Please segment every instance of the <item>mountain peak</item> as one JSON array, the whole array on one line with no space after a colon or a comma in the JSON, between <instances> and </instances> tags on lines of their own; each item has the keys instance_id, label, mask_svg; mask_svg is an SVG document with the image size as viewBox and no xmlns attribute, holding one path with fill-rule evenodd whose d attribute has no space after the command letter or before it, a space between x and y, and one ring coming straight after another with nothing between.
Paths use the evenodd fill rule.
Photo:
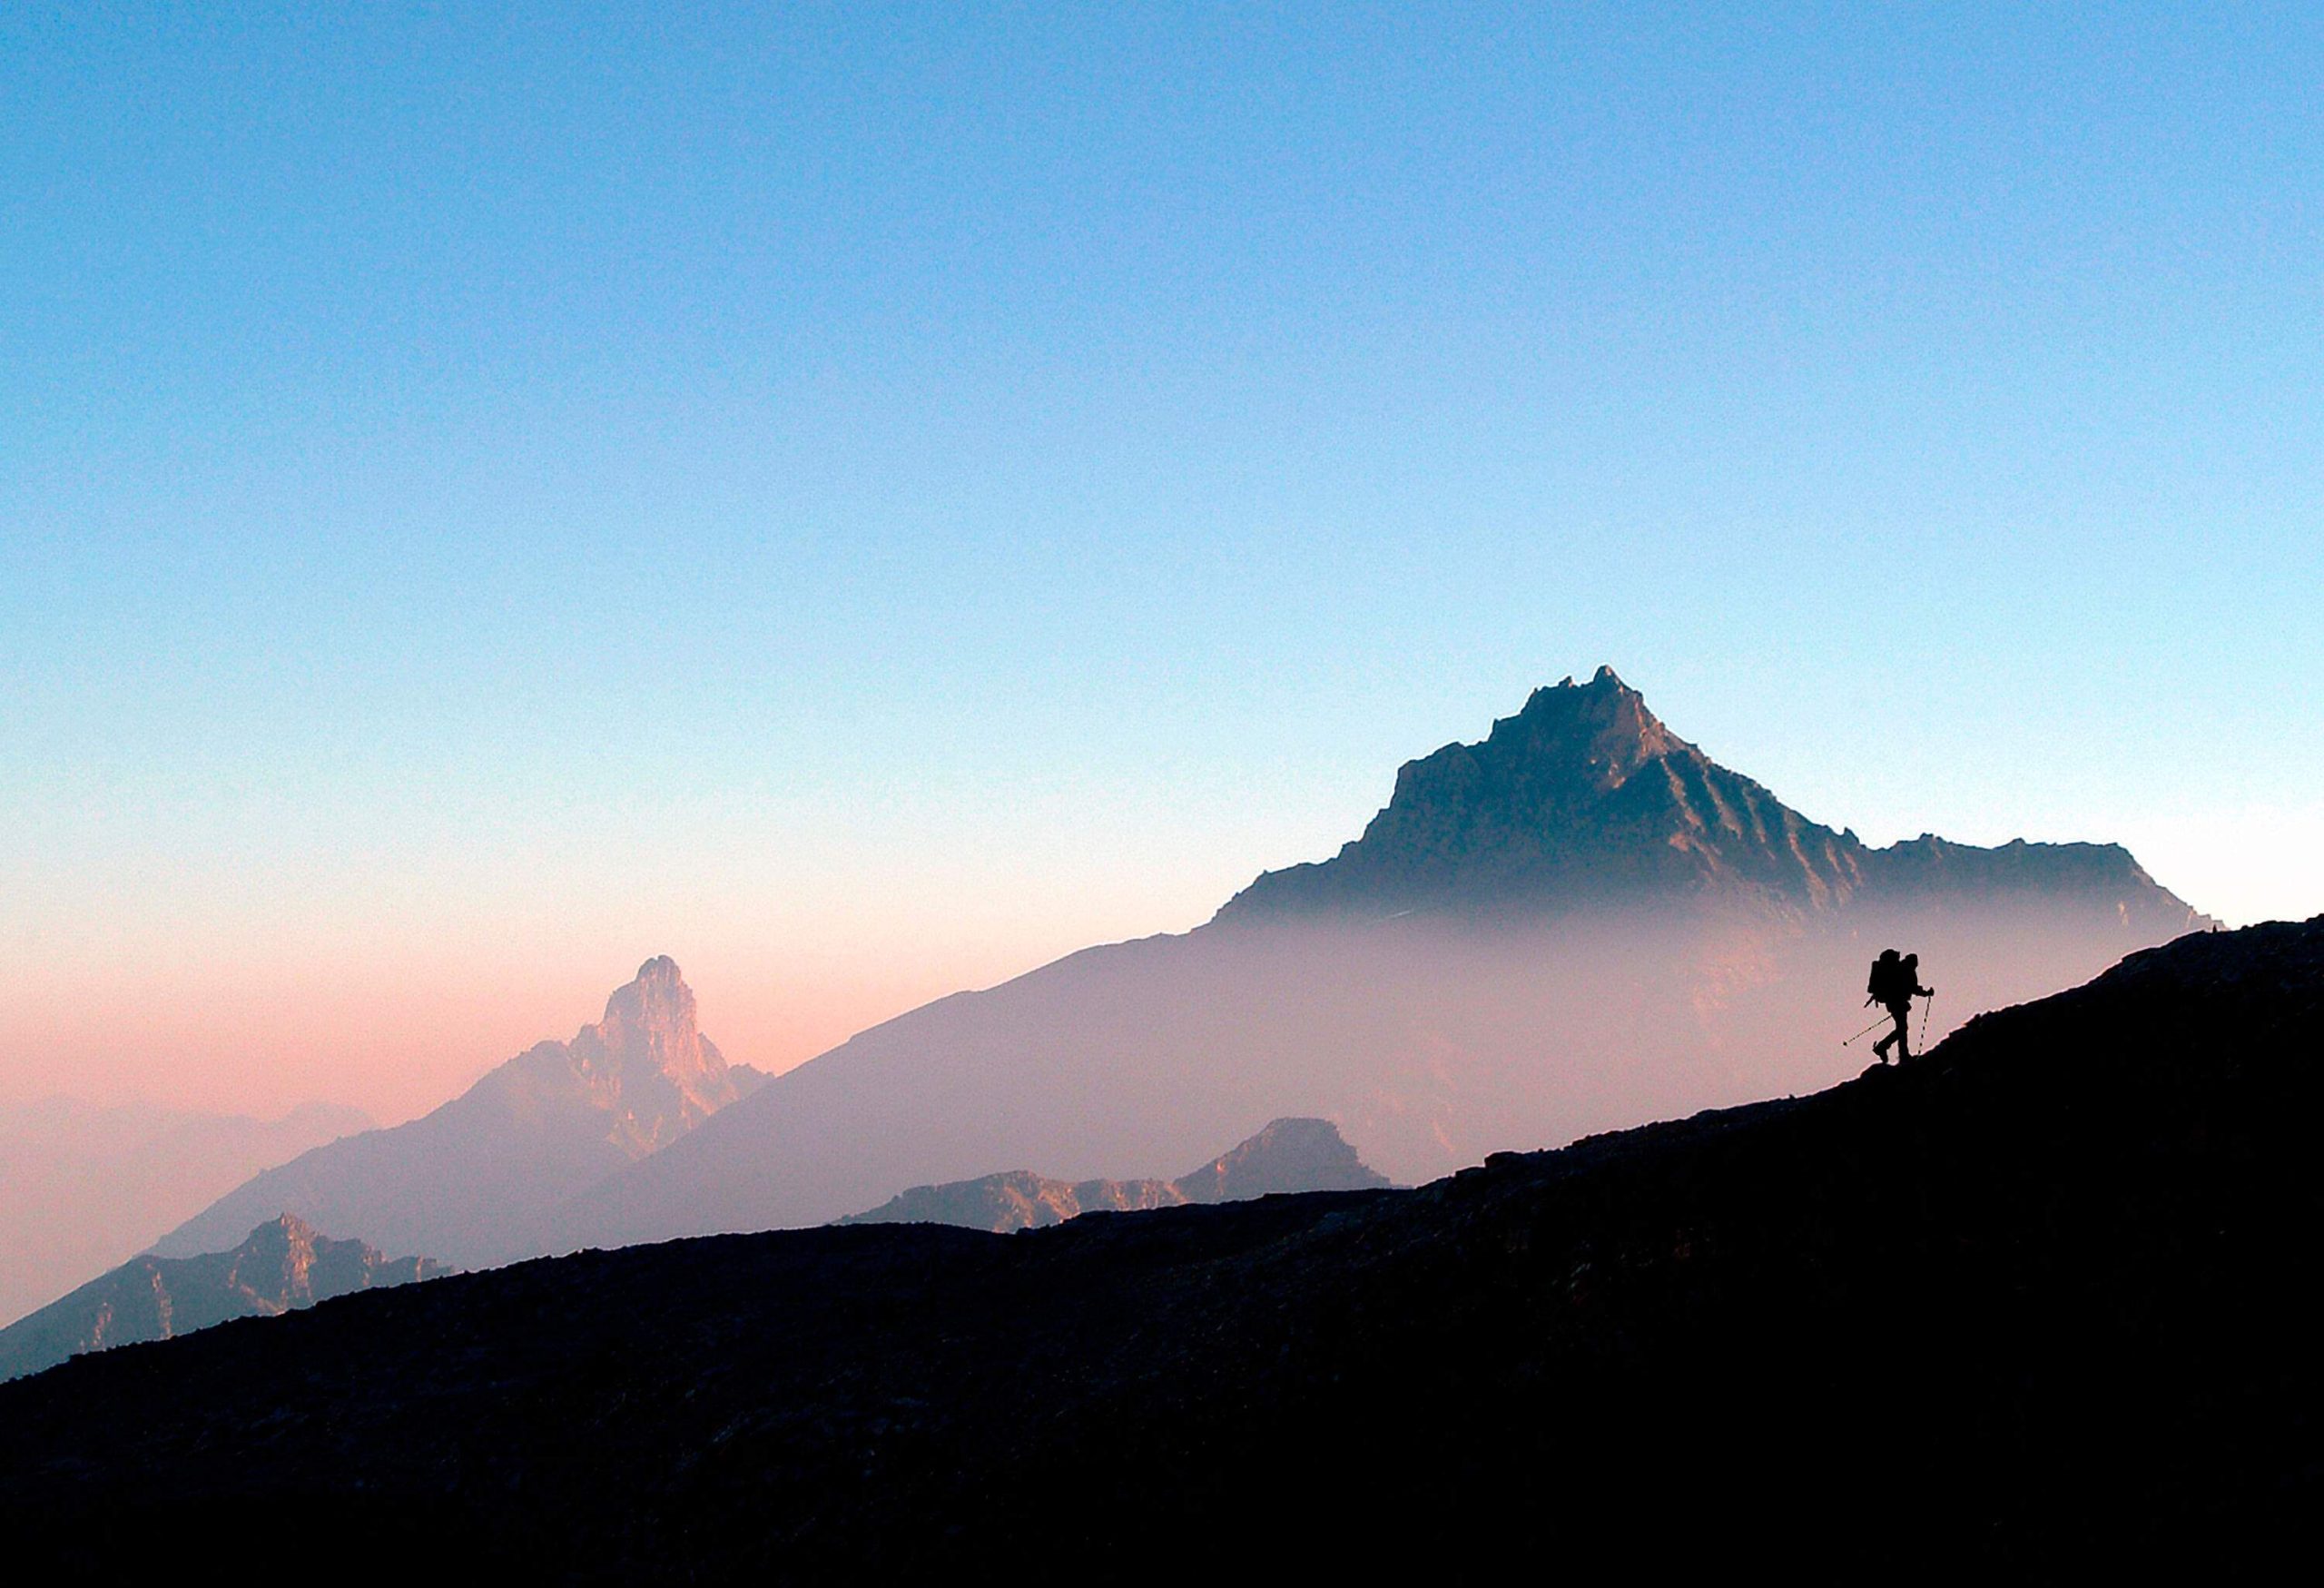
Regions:
<instances>
[{"instance_id":1,"label":"mountain peak","mask_svg":"<svg viewBox=\"0 0 2324 1588\"><path fill-rule=\"evenodd\" d=\"M634 980L609 995L602 1021L581 1029L568 1048L573 1067L617 1120L615 1137L635 1157L655 1149L736 1098L736 1083L717 1047L699 1032L694 996L673 958L661 954L644 962Z\"/></svg>"},{"instance_id":2,"label":"mountain peak","mask_svg":"<svg viewBox=\"0 0 2324 1588\"><path fill-rule=\"evenodd\" d=\"M1390 803L1333 860L1264 873L1220 912L1222 920L1285 912L1378 918L1420 911L1501 912L1603 902L1721 897L1790 911L1821 912L1861 898L1896 900L1971 894L2074 899L2128 922L2134 914L2174 932L2204 922L2114 845L2015 843L1990 850L1925 836L1880 851L1797 814L1756 781L1722 766L1668 728L1609 665L1581 685L1569 677L1531 692L1517 715L1497 720L1481 743L1451 745L1400 768Z\"/></svg>"},{"instance_id":3,"label":"mountain peak","mask_svg":"<svg viewBox=\"0 0 2324 1588\"><path fill-rule=\"evenodd\" d=\"M1276 1119L1224 1155L1173 1182L1175 1190L1187 1200L1200 1203L1239 1200L1276 1192L1386 1189L1392 1182L1365 1165L1331 1121L1317 1118L1288 1117Z\"/></svg>"},{"instance_id":4,"label":"mountain peak","mask_svg":"<svg viewBox=\"0 0 2324 1588\"><path fill-rule=\"evenodd\" d=\"M1516 715L1497 720L1482 743L1450 745L1400 769L1390 804L1333 861L1265 874L1227 905L1222 915L1263 909L1391 914L1415 909L1502 908L1558 899L1748 892L1813 907L1847 895L1857 880L1853 854L1839 836L1789 810L1761 786L1722 767L1670 731L1610 666L1601 666L1586 685L1569 678L1532 692Z\"/></svg>"},{"instance_id":5,"label":"mountain peak","mask_svg":"<svg viewBox=\"0 0 2324 1588\"><path fill-rule=\"evenodd\" d=\"M1700 753L1671 733L1646 705L1643 695L1621 681L1610 666L1601 666L1587 685L1576 685L1570 676L1554 686L1534 689L1517 716L1497 720L1481 750L1495 750L1527 762L1536 775L1570 777L1604 790L1617 787L1646 764L1679 752L1699 758Z\"/></svg>"}]
</instances>

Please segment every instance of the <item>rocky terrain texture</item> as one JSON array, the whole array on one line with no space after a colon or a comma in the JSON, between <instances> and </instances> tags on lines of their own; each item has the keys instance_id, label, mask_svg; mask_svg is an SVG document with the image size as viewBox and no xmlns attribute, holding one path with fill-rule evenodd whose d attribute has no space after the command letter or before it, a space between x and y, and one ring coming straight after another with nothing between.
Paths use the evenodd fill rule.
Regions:
<instances>
[{"instance_id":1,"label":"rocky terrain texture","mask_svg":"<svg viewBox=\"0 0 2324 1588\"><path fill-rule=\"evenodd\" d=\"M1238 1200L1271 1194L1386 1188L1391 1182L1366 1167L1329 1120L1287 1118L1276 1120L1213 1161L1176 1179L1089 1179L1072 1183L1019 1169L943 1185L914 1187L876 1208L835 1221L839 1223L935 1223L1000 1233L1049 1227L1092 1211L1134 1211L1172 1206Z\"/></svg>"},{"instance_id":2,"label":"rocky terrain texture","mask_svg":"<svg viewBox=\"0 0 2324 1588\"><path fill-rule=\"evenodd\" d=\"M767 1076L747 1065L730 1064L698 1028L694 996L667 956L646 961L633 981L611 994L600 1022L584 1026L570 1041L544 1041L492 1070L464 1094L417 1120L333 1142L251 1179L163 1238L154 1248L166 1257L189 1255L230 1245L252 1227L284 1213L395 1249L426 1251L464 1267L503 1261L539 1249L536 1227L550 1208L593 1183L669 1144L763 1083Z\"/></svg>"},{"instance_id":3,"label":"rocky terrain texture","mask_svg":"<svg viewBox=\"0 0 2324 1588\"><path fill-rule=\"evenodd\" d=\"M1979 894L2037 890L2054 899L2071 895L2167 936L2211 923L2152 880L2120 845L2014 843L1993 850L1926 837L1879 850L1793 811L1758 783L1718 764L1661 724L1638 693L1605 666L1590 680L1536 690L1517 715L1497 721L1482 743L1450 745L1400 768L1390 804L1332 860L1265 873L1219 912L1222 922L1286 912L1379 916L1414 911L1494 912L1577 902L1718 895L1810 912L1908 902L1934 893Z\"/></svg>"},{"instance_id":4,"label":"rocky terrain texture","mask_svg":"<svg viewBox=\"0 0 2324 1588\"><path fill-rule=\"evenodd\" d=\"M34 1373L80 1354L174 1337L234 1318L275 1317L332 1297L442 1276L447 1266L421 1258L390 1258L359 1241L330 1239L292 1216L284 1215L256 1228L234 1249L182 1259L141 1256L0 1331L0 1380Z\"/></svg>"},{"instance_id":5,"label":"rocky terrain texture","mask_svg":"<svg viewBox=\"0 0 2324 1588\"><path fill-rule=\"evenodd\" d=\"M1285 1570L1465 1580L1510 1571L1649 1574L1758 1566L1807 1579L2239 1578L2313 1549L2324 1509L2324 1243L2314 1141L2324 1100L2324 920L2181 938L2065 993L1978 1019L1924 1059L1825 1090L1503 1158L1428 1186L1095 1215L1011 1238L928 1226L856 1227L702 1239L541 1262L329 1303L289 1317L85 1357L0 1389L0 1519L22 1569L123 1574L192 1536L265 1537L274 1552L423 1549L428 1561L570 1581L1024 1580L1070 1570L1087 1581Z\"/></svg>"},{"instance_id":6,"label":"rocky terrain texture","mask_svg":"<svg viewBox=\"0 0 2324 1588\"><path fill-rule=\"evenodd\" d=\"M273 1120L142 1106L100 1106L64 1097L0 1110L0 1325L13 1321L120 1263L236 1185L319 1145L372 1128L374 1122L359 1110L311 1102Z\"/></svg>"}]
</instances>

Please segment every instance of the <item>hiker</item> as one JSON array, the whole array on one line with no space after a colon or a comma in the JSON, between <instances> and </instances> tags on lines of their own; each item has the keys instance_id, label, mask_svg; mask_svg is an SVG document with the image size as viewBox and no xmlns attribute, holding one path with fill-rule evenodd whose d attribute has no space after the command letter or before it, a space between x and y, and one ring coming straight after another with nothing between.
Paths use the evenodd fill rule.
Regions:
<instances>
[{"instance_id":1,"label":"hiker","mask_svg":"<svg viewBox=\"0 0 2324 1588\"><path fill-rule=\"evenodd\" d=\"M1919 984L1917 954L1901 955L1894 948L1884 951L1872 965L1868 981L1866 1004L1880 1003L1896 1021L1894 1031L1875 1043L1874 1053L1886 1064L1887 1050L1894 1045L1898 1064L1911 1059L1908 1038L1912 1000L1916 996L1933 996L1935 990Z\"/></svg>"}]
</instances>

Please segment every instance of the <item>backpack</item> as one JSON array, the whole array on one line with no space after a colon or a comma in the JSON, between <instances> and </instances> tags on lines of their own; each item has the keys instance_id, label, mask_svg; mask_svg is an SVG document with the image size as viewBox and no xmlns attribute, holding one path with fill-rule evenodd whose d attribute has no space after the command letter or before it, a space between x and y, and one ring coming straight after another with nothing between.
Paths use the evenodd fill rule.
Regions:
<instances>
[{"instance_id":1,"label":"backpack","mask_svg":"<svg viewBox=\"0 0 2324 1588\"><path fill-rule=\"evenodd\" d=\"M1867 995L1873 1001L1884 1003L1892 1001L1904 969L1903 962L1885 956L1873 962L1867 980Z\"/></svg>"}]
</instances>

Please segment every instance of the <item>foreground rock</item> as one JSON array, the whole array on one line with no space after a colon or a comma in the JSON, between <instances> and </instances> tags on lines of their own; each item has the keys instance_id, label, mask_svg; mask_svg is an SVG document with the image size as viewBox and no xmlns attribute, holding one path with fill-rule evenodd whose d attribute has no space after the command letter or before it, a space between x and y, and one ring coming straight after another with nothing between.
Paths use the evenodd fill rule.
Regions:
<instances>
[{"instance_id":1,"label":"foreground rock","mask_svg":"<svg viewBox=\"0 0 2324 1588\"><path fill-rule=\"evenodd\" d=\"M837 1223L937 1223L998 1233L1049 1227L1092 1211L1128 1211L1310 1191L1384 1189L1391 1182L1366 1167L1328 1120L1288 1117L1277 1119L1216 1160L1176 1179L1094 1179L1068 1182L1019 1169L942 1185L912 1188L875 1209L841 1219Z\"/></svg>"},{"instance_id":2,"label":"foreground rock","mask_svg":"<svg viewBox=\"0 0 2324 1588\"><path fill-rule=\"evenodd\" d=\"M1979 1020L1915 1066L1786 1100L1514 1156L1412 1191L1344 1192L1092 1217L1015 1238L895 1225L720 1238L527 1264L79 1360L0 1390L0 1519L19 1567L122 1574L192 1527L292 1550L427 1549L469 1572L613 1581L1077 1579L1283 1569L1466 1580L1502 1571L1659 1575L1766 1563L1801 1579L2250 1578L2272 1551L2305 1552L2324 1513L2323 1185L2312 1165L2324 1080L2313 1033L2324 1010L2324 921L2181 939L2072 992Z\"/></svg>"},{"instance_id":3,"label":"foreground rock","mask_svg":"<svg viewBox=\"0 0 2324 1588\"><path fill-rule=\"evenodd\" d=\"M256 1228L232 1250L184 1258L141 1256L0 1331L0 1380L34 1373L83 1353L172 1338L236 1318L273 1317L340 1295L404 1284L448 1273L447 1266L424 1258L389 1258L359 1240L328 1238L295 1217L284 1215Z\"/></svg>"}]
</instances>

